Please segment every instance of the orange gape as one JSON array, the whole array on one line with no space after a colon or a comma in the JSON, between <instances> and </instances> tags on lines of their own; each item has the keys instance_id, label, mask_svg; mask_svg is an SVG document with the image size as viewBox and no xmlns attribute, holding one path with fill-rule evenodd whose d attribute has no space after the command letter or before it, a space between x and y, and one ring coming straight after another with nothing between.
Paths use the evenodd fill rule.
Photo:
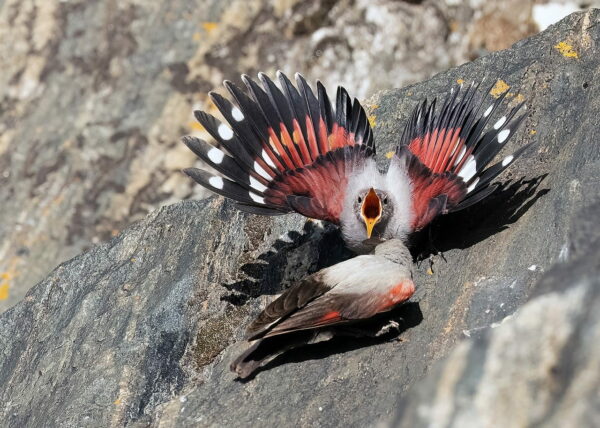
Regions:
<instances>
[{"instance_id":1,"label":"orange gape","mask_svg":"<svg viewBox=\"0 0 600 428\"><path fill-rule=\"evenodd\" d=\"M380 200L373 188L371 188L365 197L365 199L362 208L364 216L368 219L375 219L380 216L381 212Z\"/></svg>"}]
</instances>

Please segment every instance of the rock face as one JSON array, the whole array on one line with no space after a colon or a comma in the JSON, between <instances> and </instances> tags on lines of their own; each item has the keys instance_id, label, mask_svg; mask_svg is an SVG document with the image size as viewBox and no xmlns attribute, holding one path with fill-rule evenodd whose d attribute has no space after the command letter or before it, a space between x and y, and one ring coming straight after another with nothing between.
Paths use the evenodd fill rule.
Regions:
<instances>
[{"instance_id":1,"label":"rock face","mask_svg":"<svg viewBox=\"0 0 600 428\"><path fill-rule=\"evenodd\" d=\"M600 352L597 347L600 336L600 238L593 216L600 212L600 204L596 203L586 212L580 214L572 227L595 231L593 236L582 236L573 243L577 253L570 260L552 267L536 285L531 300L518 310L512 318L501 326L487 331L475 340L463 341L399 405L392 426L411 427L445 426L450 427L535 426L570 426L593 427L600 421L598 390L600 383Z\"/></svg>"},{"instance_id":2,"label":"rock face","mask_svg":"<svg viewBox=\"0 0 600 428\"><path fill-rule=\"evenodd\" d=\"M308 273L348 257L337 231L294 216L264 218L241 214L220 198L163 207L112 239L59 266L28 293L24 300L0 316L0 421L7 427L55 425L64 426L116 426L127 424L162 426L247 426L253 423L310 426L362 426L391 421L396 425L427 425L437 423L480 426L496 421L580 425L597 418L598 362L599 308L598 289L600 234L596 219L600 208L600 150L597 139L600 111L600 11L575 14L539 35L411 87L380 93L369 100L380 157L392 149L407 115L421 98L445 93L456 80L472 81L487 75L495 97L509 84L508 104L525 100L529 116L505 152L534 140L538 148L514 164L502 180L508 184L485 202L439 221L432 229L433 243L446 257L434 256L432 271L426 261L417 268L418 299L389 315L404 319L402 334L377 340L339 340L290 352L246 383L235 382L227 366L244 345L239 343L244 327L276 293ZM428 255L428 246L417 242L414 248Z\"/></svg>"},{"instance_id":3,"label":"rock face","mask_svg":"<svg viewBox=\"0 0 600 428\"><path fill-rule=\"evenodd\" d=\"M222 90L222 79L238 80L241 73L254 74L260 70L273 74L278 67L291 74L301 70L311 81L318 78L331 87L343 82L355 96L364 97L382 88L399 87L422 80L490 50L502 48L536 31L532 13L540 0L514 0L498 2L363 0L240 0L228 2L217 0L127 0L91 1L5 0L0 5L0 201L0 238L0 313L23 298L29 288L44 278L56 265L115 235L126 226L145 217L153 209L192 196L207 196L178 171L198 161L178 140L184 134L206 135L193 119L193 108L212 109L205 94L212 89ZM583 5L600 4L600 0L576 0Z\"/></svg>"}]
</instances>

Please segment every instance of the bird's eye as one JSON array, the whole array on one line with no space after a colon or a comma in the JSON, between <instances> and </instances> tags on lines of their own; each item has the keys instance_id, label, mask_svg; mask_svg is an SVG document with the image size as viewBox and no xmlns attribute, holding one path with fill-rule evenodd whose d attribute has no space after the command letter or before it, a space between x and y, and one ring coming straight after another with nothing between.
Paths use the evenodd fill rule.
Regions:
<instances>
[{"instance_id":1,"label":"bird's eye","mask_svg":"<svg viewBox=\"0 0 600 428\"><path fill-rule=\"evenodd\" d=\"M360 196L358 196L358 203L361 203L362 201L362 197Z\"/></svg>"},{"instance_id":2,"label":"bird's eye","mask_svg":"<svg viewBox=\"0 0 600 428\"><path fill-rule=\"evenodd\" d=\"M386 205L388 204L388 199L386 196L383 200L383 204Z\"/></svg>"}]
</instances>

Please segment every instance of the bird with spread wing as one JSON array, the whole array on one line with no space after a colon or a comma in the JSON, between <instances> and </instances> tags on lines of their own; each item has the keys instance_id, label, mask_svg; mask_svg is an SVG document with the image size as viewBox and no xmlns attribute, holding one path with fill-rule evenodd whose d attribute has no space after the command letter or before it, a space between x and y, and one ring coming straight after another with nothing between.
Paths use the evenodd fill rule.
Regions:
<instances>
[{"instance_id":1,"label":"bird with spread wing","mask_svg":"<svg viewBox=\"0 0 600 428\"><path fill-rule=\"evenodd\" d=\"M364 109L356 98L352 100L344 88L339 87L333 104L323 85L318 81L316 95L301 74L295 74L296 86L283 73L278 72L279 87L263 73L258 75L260 84L246 76L242 76L247 92L228 81L224 83L234 102L213 92L210 96L228 125L201 111L194 112L198 121L218 143L218 147L189 135L182 140L191 150L218 173L188 167L184 172L204 187L233 200L240 210L261 215L279 215L293 212L339 225L345 242L355 252L363 255L315 273L291 288L265 309L248 331L248 338L262 340L287 333L336 325L367 318L407 300L414 289L405 258L404 243L409 234L422 229L438 216L463 209L485 198L495 190L494 179L528 148L523 146L497 163L489 165L523 121L525 114L519 114L523 102L501 116L489 127L490 120L501 106L506 93L489 102L476 96L479 84L453 89L436 108L438 101L424 101L415 108L401 135L387 171L381 172L376 165L373 132ZM242 376L260 365L262 360L248 365L244 363L256 344L234 362L232 368Z\"/></svg>"}]
</instances>

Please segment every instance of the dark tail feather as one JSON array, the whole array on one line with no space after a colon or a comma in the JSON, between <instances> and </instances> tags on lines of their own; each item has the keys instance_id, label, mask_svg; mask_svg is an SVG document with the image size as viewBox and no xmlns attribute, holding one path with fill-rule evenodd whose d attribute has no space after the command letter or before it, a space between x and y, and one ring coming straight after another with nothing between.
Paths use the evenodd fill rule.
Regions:
<instances>
[{"instance_id":1,"label":"dark tail feather","mask_svg":"<svg viewBox=\"0 0 600 428\"><path fill-rule=\"evenodd\" d=\"M235 359L230 366L230 370L238 375L239 379L245 379L252 375L258 369L264 366L281 354L288 350L314 342L316 337L319 336L319 332L314 330L305 330L292 333L273 336L258 340Z\"/></svg>"}]
</instances>

